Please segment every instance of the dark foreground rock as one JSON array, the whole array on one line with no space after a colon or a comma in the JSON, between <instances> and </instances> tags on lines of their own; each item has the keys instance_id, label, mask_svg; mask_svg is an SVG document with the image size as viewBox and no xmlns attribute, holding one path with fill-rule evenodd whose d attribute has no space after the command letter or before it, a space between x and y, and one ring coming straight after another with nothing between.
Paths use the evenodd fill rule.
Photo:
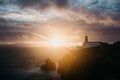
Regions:
<instances>
[{"instance_id":1,"label":"dark foreground rock","mask_svg":"<svg viewBox=\"0 0 120 80\"><path fill-rule=\"evenodd\" d=\"M54 62L53 63L51 59L47 59L45 62L45 64L41 66L41 69L47 71L56 71L57 67L56 69L56 64Z\"/></svg>"},{"instance_id":2,"label":"dark foreground rock","mask_svg":"<svg viewBox=\"0 0 120 80\"><path fill-rule=\"evenodd\" d=\"M67 80L120 80L120 46L115 44L113 45L103 46L91 48L83 49L75 51L70 51L70 53L62 58L62 59L59 63L58 73L61 75L62 79Z\"/></svg>"}]
</instances>

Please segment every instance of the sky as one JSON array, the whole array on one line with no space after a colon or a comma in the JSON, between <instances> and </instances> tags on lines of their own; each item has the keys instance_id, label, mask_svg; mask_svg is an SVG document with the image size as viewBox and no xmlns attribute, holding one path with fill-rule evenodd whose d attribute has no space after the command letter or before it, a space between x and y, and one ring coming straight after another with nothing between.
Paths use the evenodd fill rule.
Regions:
<instances>
[{"instance_id":1,"label":"sky","mask_svg":"<svg viewBox=\"0 0 120 80\"><path fill-rule=\"evenodd\" d=\"M120 41L120 0L0 0L0 42L20 42L24 41L29 42L29 41L38 42L43 42L48 40L52 37L58 37L63 39L67 42L83 42L84 40L84 36L87 35L91 41L100 41L111 42Z\"/></svg>"}]
</instances>

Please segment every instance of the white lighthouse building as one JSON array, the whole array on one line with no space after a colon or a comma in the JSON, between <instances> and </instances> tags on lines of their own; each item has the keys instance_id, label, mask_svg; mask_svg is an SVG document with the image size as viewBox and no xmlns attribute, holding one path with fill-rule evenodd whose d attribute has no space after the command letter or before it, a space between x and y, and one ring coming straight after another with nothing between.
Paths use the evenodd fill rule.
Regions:
<instances>
[{"instance_id":1,"label":"white lighthouse building","mask_svg":"<svg viewBox=\"0 0 120 80\"><path fill-rule=\"evenodd\" d=\"M85 48L95 47L103 45L107 45L107 43L101 42L89 42L88 36L86 34L84 42L82 47Z\"/></svg>"}]
</instances>

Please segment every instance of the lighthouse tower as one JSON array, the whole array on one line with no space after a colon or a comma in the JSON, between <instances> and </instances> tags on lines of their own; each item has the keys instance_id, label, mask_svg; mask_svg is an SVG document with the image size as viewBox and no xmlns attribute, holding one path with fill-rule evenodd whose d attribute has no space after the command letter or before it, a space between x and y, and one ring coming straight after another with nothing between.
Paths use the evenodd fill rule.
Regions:
<instances>
[{"instance_id":1,"label":"lighthouse tower","mask_svg":"<svg viewBox=\"0 0 120 80\"><path fill-rule=\"evenodd\" d=\"M85 38L84 43L88 43L88 36L86 34Z\"/></svg>"}]
</instances>

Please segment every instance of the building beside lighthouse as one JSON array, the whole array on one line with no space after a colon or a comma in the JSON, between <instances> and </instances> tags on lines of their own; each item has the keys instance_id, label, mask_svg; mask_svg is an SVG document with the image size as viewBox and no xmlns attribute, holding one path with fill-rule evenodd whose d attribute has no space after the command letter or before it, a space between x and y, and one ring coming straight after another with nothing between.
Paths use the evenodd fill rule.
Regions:
<instances>
[{"instance_id":1,"label":"building beside lighthouse","mask_svg":"<svg viewBox=\"0 0 120 80\"><path fill-rule=\"evenodd\" d=\"M84 42L82 47L85 48L95 47L105 45L107 45L107 43L103 42L93 42L89 41L89 39L87 35L86 34Z\"/></svg>"}]
</instances>

